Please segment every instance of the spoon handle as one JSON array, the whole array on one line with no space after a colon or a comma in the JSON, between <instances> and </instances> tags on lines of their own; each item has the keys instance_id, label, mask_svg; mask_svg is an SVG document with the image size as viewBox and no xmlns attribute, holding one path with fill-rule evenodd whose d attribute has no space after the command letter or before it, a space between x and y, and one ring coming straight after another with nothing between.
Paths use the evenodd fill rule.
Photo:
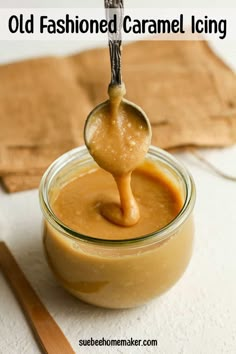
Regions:
<instances>
[{"instance_id":1,"label":"spoon handle","mask_svg":"<svg viewBox=\"0 0 236 354\"><path fill-rule=\"evenodd\" d=\"M115 33L108 32L108 40L110 56L111 68L111 81L110 85L121 85L122 81L121 72L121 48L122 42L121 37L123 17L123 0L104 0L104 4L106 9L106 17L109 22L113 17L116 13L117 27L117 32ZM114 9L114 11L111 10Z\"/></svg>"}]
</instances>

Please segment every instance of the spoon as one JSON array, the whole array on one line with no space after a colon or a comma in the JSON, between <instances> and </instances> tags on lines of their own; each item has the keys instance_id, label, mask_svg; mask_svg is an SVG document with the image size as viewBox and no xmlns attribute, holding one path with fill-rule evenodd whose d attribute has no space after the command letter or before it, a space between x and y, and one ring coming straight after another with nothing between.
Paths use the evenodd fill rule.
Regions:
<instances>
[{"instance_id":1,"label":"spoon","mask_svg":"<svg viewBox=\"0 0 236 354\"><path fill-rule=\"evenodd\" d=\"M107 163L101 165L101 161L97 161L93 153L93 149L91 145L92 139L97 129L103 125L102 119L100 118L104 117L104 112L111 111L110 116L116 114L120 107L127 122L127 126L131 125L133 130L136 127L141 129L146 133L142 135L144 140L150 144L151 140L151 125L145 113L138 105L123 98L126 92L124 83L122 82L121 71L121 47L122 43L121 36L121 32L123 17L123 0L105 0L106 15L108 21L112 19L113 12L117 13L118 29L117 33L109 33L109 48L111 68L111 81L108 88L108 93L111 99L103 102L94 108L89 114L86 120L84 128L84 140L87 147L91 154L102 168L107 167ZM101 146L102 151L110 133L109 129L103 129L103 133L108 133L103 135L103 146ZM144 157L147 151L143 151L143 157ZM139 137L139 139L139 145L141 142ZM130 166L130 170L134 167ZM104 155L103 160L106 158ZM112 173L114 171L108 171ZM142 159L140 155L140 160Z\"/></svg>"},{"instance_id":2,"label":"spoon","mask_svg":"<svg viewBox=\"0 0 236 354\"><path fill-rule=\"evenodd\" d=\"M118 34L109 33L109 47L111 67L111 81L108 88L109 100L102 103L97 106L91 111L86 120L84 130L84 141L90 153L99 166L112 174L116 182L118 188L120 199L120 205L116 203L103 204L101 214L110 221L121 226L131 226L137 223L140 217L139 209L131 189L131 173L143 160L149 148L151 140L151 127L148 118L142 109L135 104L123 98L126 92L125 87L121 77L121 32L123 17L123 0L105 0L106 14L109 22L115 10L118 21Z\"/></svg>"}]
</instances>

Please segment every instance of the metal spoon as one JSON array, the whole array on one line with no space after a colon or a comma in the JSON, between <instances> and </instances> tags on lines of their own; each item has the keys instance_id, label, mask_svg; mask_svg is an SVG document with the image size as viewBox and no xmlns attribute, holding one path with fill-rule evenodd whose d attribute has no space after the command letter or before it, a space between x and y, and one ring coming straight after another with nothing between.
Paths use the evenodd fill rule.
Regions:
<instances>
[{"instance_id":1,"label":"metal spoon","mask_svg":"<svg viewBox=\"0 0 236 354\"><path fill-rule=\"evenodd\" d=\"M121 72L121 46L122 42L121 37L121 33L123 18L123 0L105 0L104 2L106 10L106 16L108 21L111 20L115 10L117 16L118 26L117 25L118 30L117 33L109 33L108 38L110 56L111 68L111 80L110 84L108 88L108 93L116 91L115 89L125 94L125 89L124 85L122 81ZM103 102L94 108L89 114L86 120L84 128L84 140L87 147L93 157L91 146L91 137L94 133L97 128L99 116L101 117L100 113L102 114L104 110L109 109L110 104L110 100L106 100L108 101ZM143 131L145 131L146 135L144 138L149 140L151 143L151 126L147 116L143 110L138 106L134 103L122 98L120 104L124 112L128 112L132 111L132 122L135 116L136 126L142 126ZM125 118L129 120L129 115L127 114ZM106 144L106 138L104 135L104 144ZM111 100L111 94L110 97Z\"/></svg>"}]
</instances>

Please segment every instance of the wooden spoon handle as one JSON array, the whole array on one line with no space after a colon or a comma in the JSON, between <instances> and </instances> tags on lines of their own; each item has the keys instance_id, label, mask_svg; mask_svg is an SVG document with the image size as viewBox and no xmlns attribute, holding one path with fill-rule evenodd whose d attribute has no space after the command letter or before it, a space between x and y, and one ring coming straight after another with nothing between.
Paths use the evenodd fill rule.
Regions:
<instances>
[{"instance_id":1,"label":"wooden spoon handle","mask_svg":"<svg viewBox=\"0 0 236 354\"><path fill-rule=\"evenodd\" d=\"M9 283L19 302L34 332L35 336L42 348L44 353L51 354L70 354L75 353L61 330L38 297L18 265L10 251L4 242L0 242L0 265L6 279Z\"/></svg>"}]
</instances>

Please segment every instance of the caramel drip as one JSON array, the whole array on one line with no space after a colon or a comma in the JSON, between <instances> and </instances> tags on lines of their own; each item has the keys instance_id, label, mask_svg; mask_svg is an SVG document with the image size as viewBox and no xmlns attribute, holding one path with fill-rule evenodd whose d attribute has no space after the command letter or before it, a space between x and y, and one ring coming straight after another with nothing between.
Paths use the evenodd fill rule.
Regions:
<instances>
[{"instance_id":1,"label":"caramel drip","mask_svg":"<svg viewBox=\"0 0 236 354\"><path fill-rule=\"evenodd\" d=\"M133 170L142 162L149 147L150 139L145 122L140 119L139 112L133 106L122 99L126 92L124 84L109 86L109 100L105 105L103 109L96 112L93 122L94 126L93 133L90 137L89 145L91 154L97 163L104 169L112 174L116 182L120 198L120 204L104 204L101 208L101 212L104 217L111 222L123 226L132 226L138 222L140 215L139 208L132 192L131 185L131 175Z\"/></svg>"}]
</instances>

